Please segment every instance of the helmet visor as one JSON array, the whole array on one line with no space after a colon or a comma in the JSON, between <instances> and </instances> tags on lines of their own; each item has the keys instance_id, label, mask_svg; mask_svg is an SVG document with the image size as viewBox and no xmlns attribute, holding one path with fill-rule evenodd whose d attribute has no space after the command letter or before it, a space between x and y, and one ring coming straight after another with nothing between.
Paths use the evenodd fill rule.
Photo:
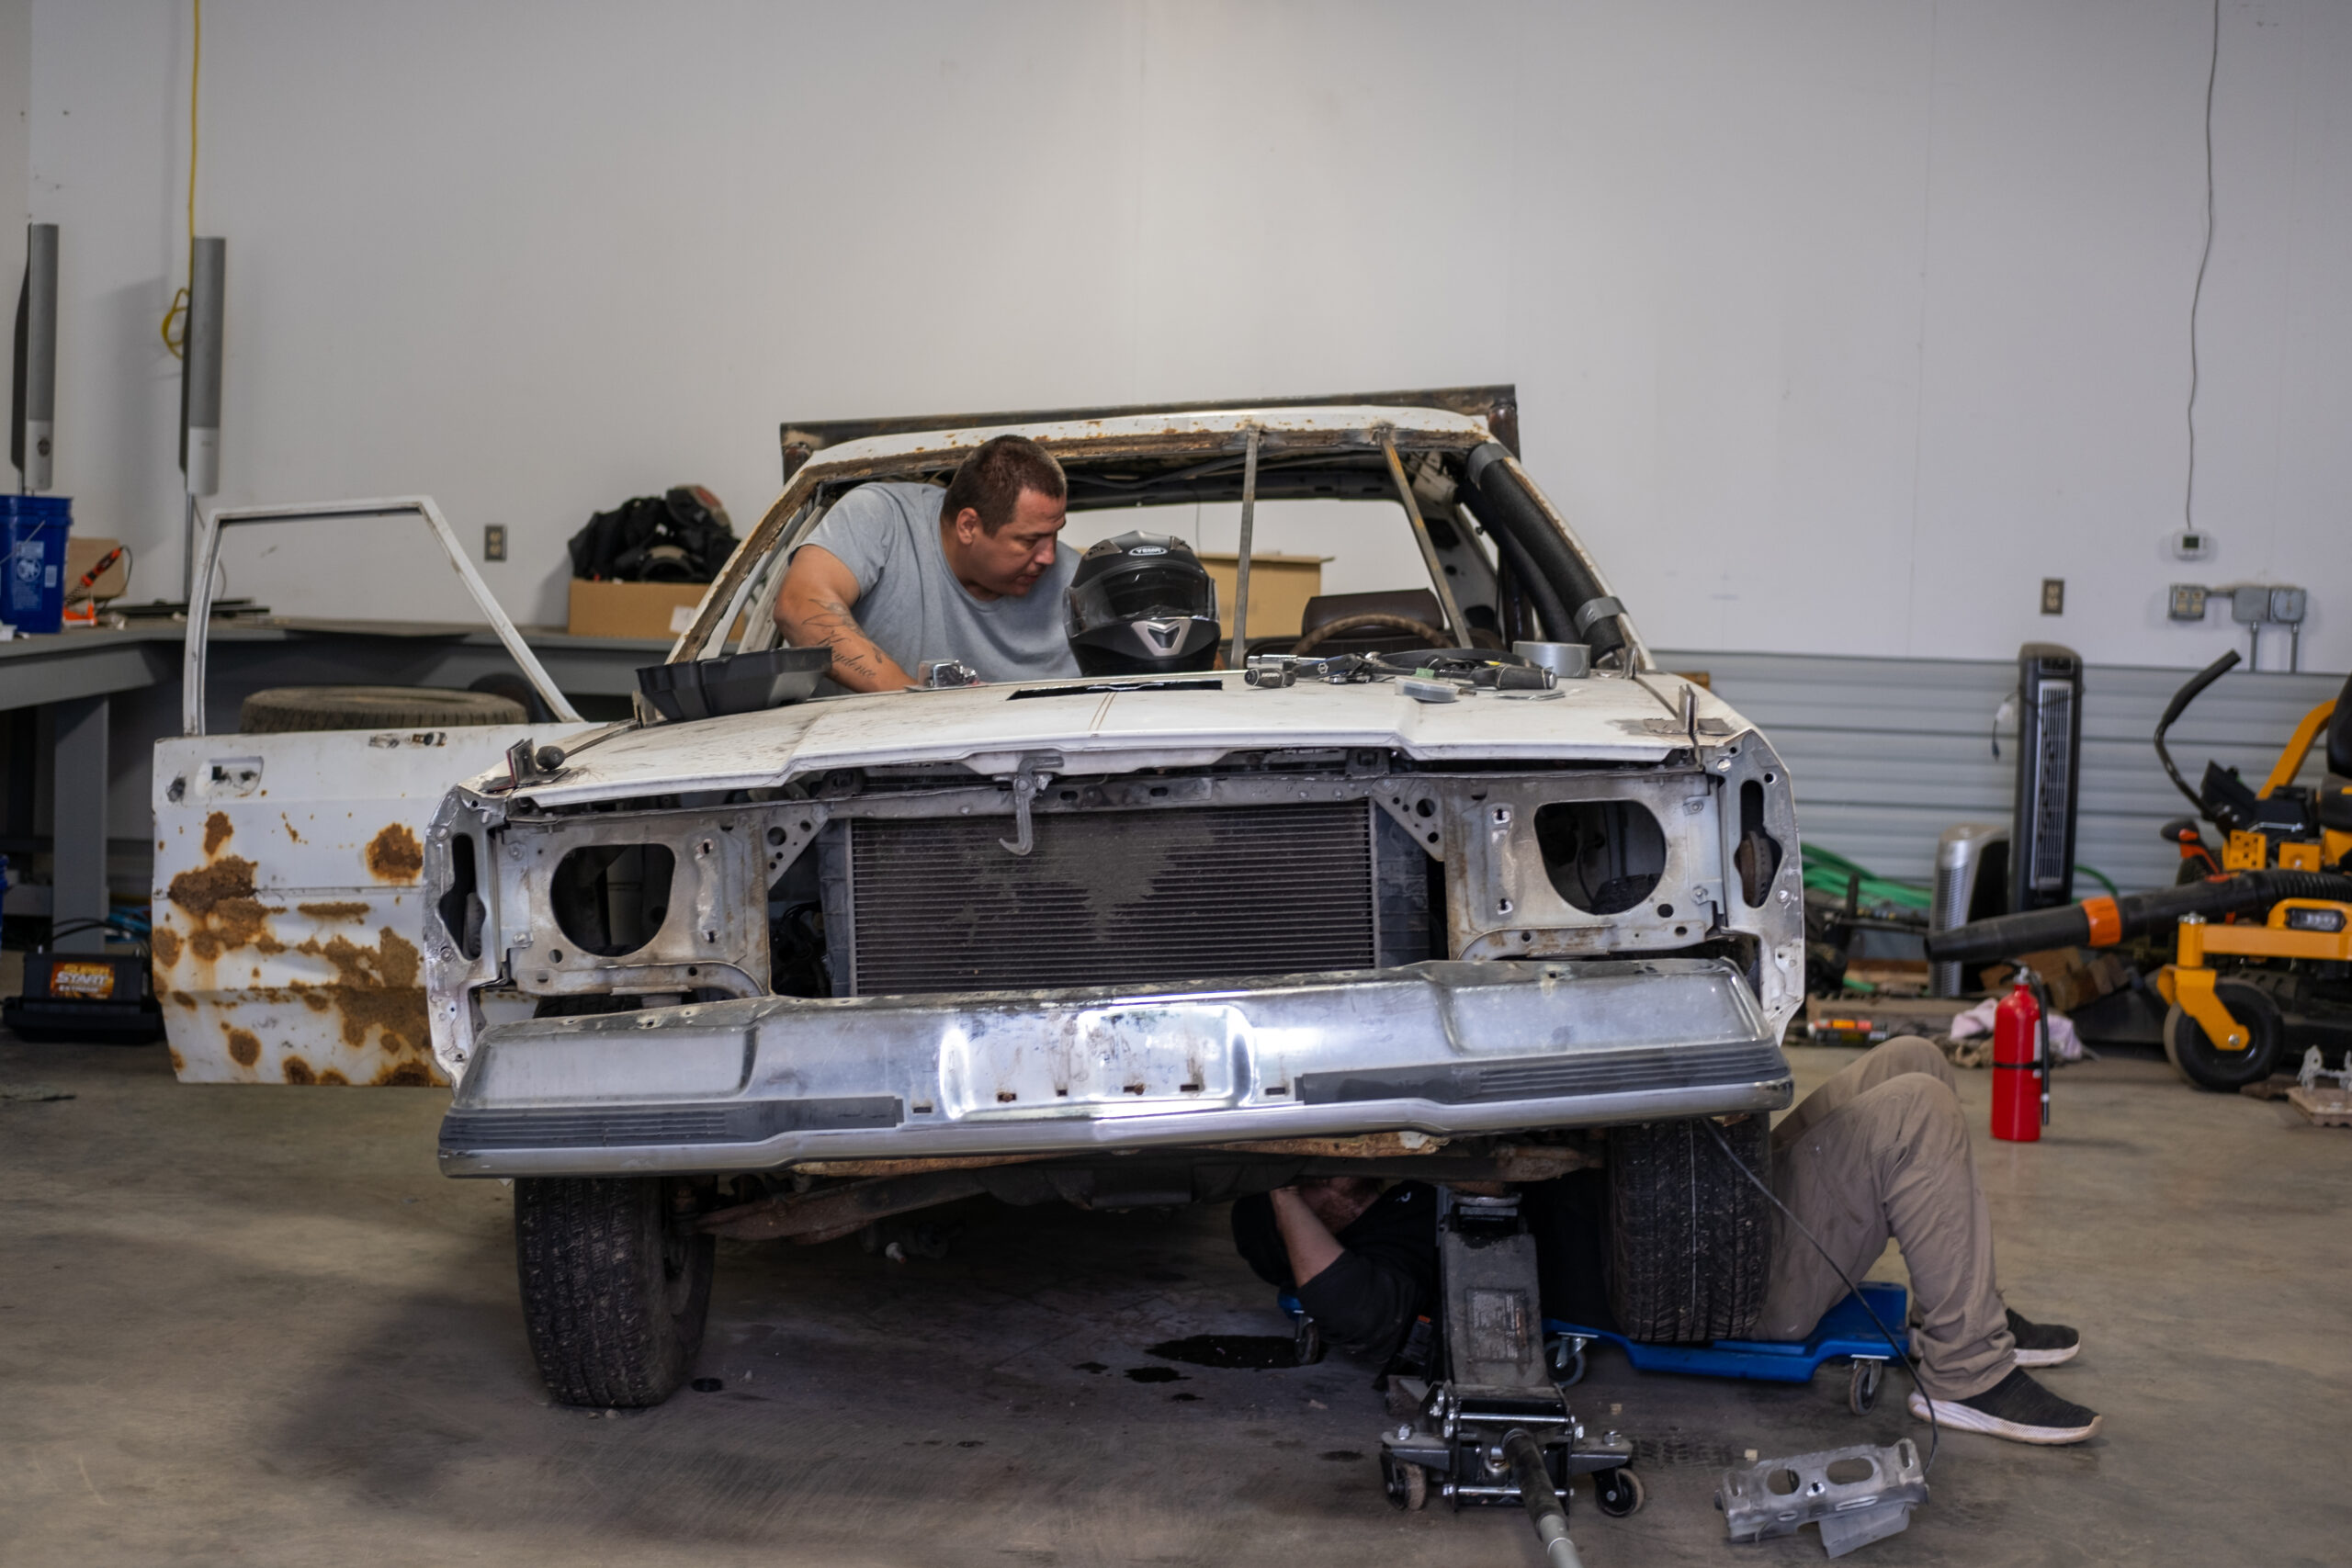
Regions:
<instances>
[{"instance_id":1,"label":"helmet visor","mask_svg":"<svg viewBox=\"0 0 2352 1568\"><path fill-rule=\"evenodd\" d=\"M1074 585L1069 592L1069 622L1073 635L1146 619L1217 619L1216 583L1199 570L1171 565L1153 565Z\"/></svg>"}]
</instances>

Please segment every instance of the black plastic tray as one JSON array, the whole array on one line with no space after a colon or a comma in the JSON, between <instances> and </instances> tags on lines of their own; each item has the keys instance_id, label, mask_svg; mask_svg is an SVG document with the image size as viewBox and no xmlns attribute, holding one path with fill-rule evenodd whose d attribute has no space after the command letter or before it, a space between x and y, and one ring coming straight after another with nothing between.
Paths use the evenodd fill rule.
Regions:
<instances>
[{"instance_id":1,"label":"black plastic tray","mask_svg":"<svg viewBox=\"0 0 2352 1568\"><path fill-rule=\"evenodd\" d=\"M659 713L672 720L691 720L762 711L808 698L831 666L830 648L781 648L705 660L641 667L637 672L639 690Z\"/></svg>"}]
</instances>

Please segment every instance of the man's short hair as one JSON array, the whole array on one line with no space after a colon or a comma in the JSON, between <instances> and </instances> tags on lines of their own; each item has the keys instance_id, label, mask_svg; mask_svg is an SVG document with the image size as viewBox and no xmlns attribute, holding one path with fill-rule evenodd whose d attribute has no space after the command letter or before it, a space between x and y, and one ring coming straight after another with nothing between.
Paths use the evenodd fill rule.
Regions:
<instances>
[{"instance_id":1,"label":"man's short hair","mask_svg":"<svg viewBox=\"0 0 2352 1568\"><path fill-rule=\"evenodd\" d=\"M989 440L967 457L952 477L943 502L942 521L951 521L967 507L977 511L985 533L993 536L1012 518L1020 492L1031 489L1056 500L1067 499L1067 483L1061 465L1042 446L1027 437L1008 434Z\"/></svg>"}]
</instances>

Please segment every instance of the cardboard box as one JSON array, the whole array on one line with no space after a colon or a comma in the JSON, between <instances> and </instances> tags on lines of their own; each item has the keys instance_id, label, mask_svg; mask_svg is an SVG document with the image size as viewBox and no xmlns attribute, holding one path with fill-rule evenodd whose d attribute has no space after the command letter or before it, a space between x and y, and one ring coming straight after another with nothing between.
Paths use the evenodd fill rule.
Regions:
<instances>
[{"instance_id":1,"label":"cardboard box","mask_svg":"<svg viewBox=\"0 0 2352 1568\"><path fill-rule=\"evenodd\" d=\"M2053 1010L2068 1014L2130 984L2130 968L2116 953L2072 948L2064 948L2020 954L2019 960L2041 977ZM2005 964L1985 968L1980 976L1987 991L2005 993L2014 980L2016 966Z\"/></svg>"},{"instance_id":2,"label":"cardboard box","mask_svg":"<svg viewBox=\"0 0 2352 1568\"><path fill-rule=\"evenodd\" d=\"M1248 633L1252 638L1299 635L1307 601L1320 593L1323 558L1252 552ZM1238 568L1238 553L1204 553L1199 558L1216 584L1220 617L1226 636L1230 637Z\"/></svg>"},{"instance_id":3,"label":"cardboard box","mask_svg":"<svg viewBox=\"0 0 2352 1568\"><path fill-rule=\"evenodd\" d=\"M120 544L117 539L95 536L88 537L68 535L63 585L67 601L74 600L81 578ZM96 578L92 589L81 598L104 602L121 596L128 589L131 557L127 553Z\"/></svg>"},{"instance_id":4,"label":"cardboard box","mask_svg":"<svg viewBox=\"0 0 2352 1568\"><path fill-rule=\"evenodd\" d=\"M672 642L691 626L695 614L710 585L704 583L635 582L571 579L567 629L571 636L618 637ZM729 640L741 634L743 621L740 616Z\"/></svg>"}]
</instances>

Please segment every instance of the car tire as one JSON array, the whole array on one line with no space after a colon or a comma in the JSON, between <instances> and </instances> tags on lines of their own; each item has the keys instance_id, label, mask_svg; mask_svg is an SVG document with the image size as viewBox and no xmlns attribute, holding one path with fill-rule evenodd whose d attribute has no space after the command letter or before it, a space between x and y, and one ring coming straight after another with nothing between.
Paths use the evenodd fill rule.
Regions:
<instances>
[{"instance_id":1,"label":"car tire","mask_svg":"<svg viewBox=\"0 0 2352 1568\"><path fill-rule=\"evenodd\" d=\"M1611 1301L1621 1331L1635 1341L1686 1343L1747 1337L1760 1315L1769 1278L1773 1228L1770 1201L1731 1162L1702 1121L1677 1121L1611 1128L1607 1158L1611 1198ZM1766 1118L1750 1114L1718 1128L1732 1155L1770 1185L1770 1147Z\"/></svg>"},{"instance_id":2,"label":"car tire","mask_svg":"<svg viewBox=\"0 0 2352 1568\"><path fill-rule=\"evenodd\" d=\"M691 1216L672 1204L680 1184L656 1178L544 1178L515 1180L514 1213L519 1280L526 1333L542 1378L553 1397L565 1404L629 1408L657 1405L679 1387L698 1350L708 1309L715 1239L691 1230Z\"/></svg>"},{"instance_id":3,"label":"car tire","mask_svg":"<svg viewBox=\"0 0 2352 1568\"><path fill-rule=\"evenodd\" d=\"M2283 1020L2276 1002L2267 991L2240 982L2223 980L2215 986L2216 999L2248 1031L2248 1044L2240 1051L2225 1051L2216 1045L2202 1026L2177 1005L2170 1009L2162 1032L2166 1055L2181 1077L2196 1088L2212 1092L2235 1093L2245 1085L2267 1079L2278 1067L2284 1036Z\"/></svg>"}]
</instances>

